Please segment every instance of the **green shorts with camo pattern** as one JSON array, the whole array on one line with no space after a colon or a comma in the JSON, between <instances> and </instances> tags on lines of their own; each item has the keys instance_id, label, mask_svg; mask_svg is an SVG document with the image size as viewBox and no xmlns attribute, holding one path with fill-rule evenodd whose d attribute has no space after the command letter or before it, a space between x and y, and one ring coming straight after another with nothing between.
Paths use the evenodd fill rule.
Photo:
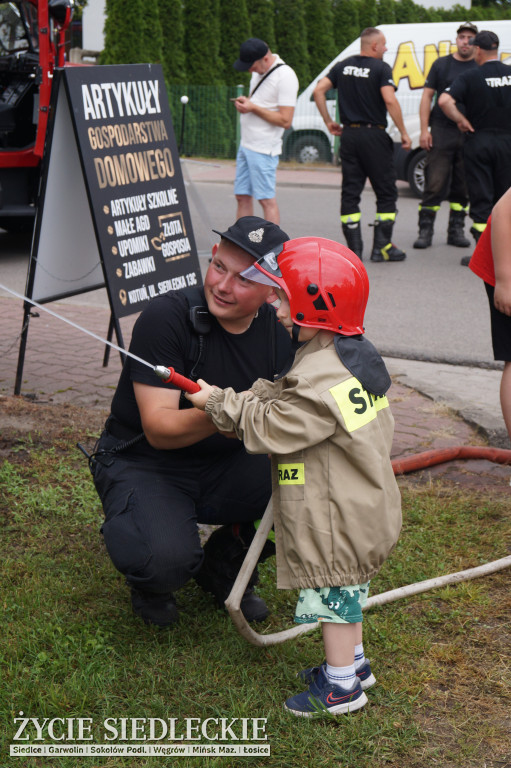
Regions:
<instances>
[{"instance_id":1,"label":"green shorts with camo pattern","mask_svg":"<svg viewBox=\"0 0 511 768\"><path fill-rule=\"evenodd\" d=\"M367 601L370 581L363 584L340 587L302 589L299 596L294 619L298 623L312 623L324 621L335 623L357 623L363 621L362 610Z\"/></svg>"}]
</instances>

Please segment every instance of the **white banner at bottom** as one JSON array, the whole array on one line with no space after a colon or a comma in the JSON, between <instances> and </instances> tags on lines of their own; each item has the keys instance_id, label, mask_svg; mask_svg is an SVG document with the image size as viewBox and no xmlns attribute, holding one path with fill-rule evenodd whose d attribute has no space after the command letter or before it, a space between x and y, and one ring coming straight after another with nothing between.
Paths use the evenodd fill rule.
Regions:
<instances>
[{"instance_id":1,"label":"white banner at bottom","mask_svg":"<svg viewBox=\"0 0 511 768\"><path fill-rule=\"evenodd\" d=\"M225 755L250 756L263 756L270 755L270 744L215 744L206 743L202 744L145 744L141 745L131 744L77 744L73 745L41 744L10 745L10 757L33 756L49 756L53 757L74 755L87 756L141 756L145 755L154 756L221 756Z\"/></svg>"}]
</instances>

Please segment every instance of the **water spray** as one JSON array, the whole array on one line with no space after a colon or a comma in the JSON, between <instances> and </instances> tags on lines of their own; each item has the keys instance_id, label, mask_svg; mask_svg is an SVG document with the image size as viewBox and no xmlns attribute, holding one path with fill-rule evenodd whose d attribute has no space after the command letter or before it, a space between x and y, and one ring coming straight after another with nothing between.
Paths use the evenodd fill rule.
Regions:
<instances>
[{"instance_id":1,"label":"water spray","mask_svg":"<svg viewBox=\"0 0 511 768\"><path fill-rule=\"evenodd\" d=\"M189 393L192 394L200 390L200 386L191 380L175 372L174 368L170 368L160 365L154 365L127 350L108 340L104 339L88 329L85 328L39 303L16 291L0 283L0 289L16 297L25 301L39 309L64 322L82 332L109 346L122 354L126 355L133 359L154 370L157 376L162 379L164 383L171 383Z\"/></svg>"}]
</instances>

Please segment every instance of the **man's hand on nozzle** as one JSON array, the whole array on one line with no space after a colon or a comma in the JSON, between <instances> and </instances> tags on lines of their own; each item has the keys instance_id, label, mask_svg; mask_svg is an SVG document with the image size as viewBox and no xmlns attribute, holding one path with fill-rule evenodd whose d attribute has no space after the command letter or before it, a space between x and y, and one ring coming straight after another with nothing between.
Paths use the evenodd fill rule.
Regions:
<instances>
[{"instance_id":1,"label":"man's hand on nozzle","mask_svg":"<svg viewBox=\"0 0 511 768\"><path fill-rule=\"evenodd\" d=\"M206 403L214 389L218 388L210 385L202 379L198 379L197 383L201 388L199 392L192 394L185 393L185 397L191 402L193 406L201 410L205 410Z\"/></svg>"}]
</instances>

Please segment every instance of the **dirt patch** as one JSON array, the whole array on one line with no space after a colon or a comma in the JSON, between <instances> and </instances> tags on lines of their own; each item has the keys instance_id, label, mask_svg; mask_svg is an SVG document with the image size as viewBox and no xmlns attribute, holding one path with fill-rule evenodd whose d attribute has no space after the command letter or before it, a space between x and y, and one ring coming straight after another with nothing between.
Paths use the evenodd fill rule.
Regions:
<instances>
[{"instance_id":1,"label":"dirt patch","mask_svg":"<svg viewBox=\"0 0 511 768\"><path fill-rule=\"evenodd\" d=\"M6 396L0 395L0 457L8 459L12 462L22 462L31 446L42 448L54 447L58 450L69 449L69 443L80 441L90 448L100 434L108 413L105 409L80 407L69 404L50 405L31 402L22 397Z\"/></svg>"},{"instance_id":2,"label":"dirt patch","mask_svg":"<svg viewBox=\"0 0 511 768\"><path fill-rule=\"evenodd\" d=\"M49 404L31 400L24 397L0 395L0 457L16 463L23 462L31 446L45 448L53 447L57 450L69 452L70 445L81 442L90 452L101 432L108 413L107 408L73 405L69 403ZM509 494L511 468L486 461L456 461L438 465L399 477L399 482L402 487L413 485L425 486L446 483L454 487L462 487L490 495ZM447 441L435 440L435 415L440 411L429 412L426 421L423 417L419 426L413 425L408 444L402 439L406 428L406 419L404 414L399 413L399 405L393 406L396 413L396 431L395 446L401 456L434 448L443 448L453 444L469 444L476 445L482 442L471 427L456 417L438 419L437 429L455 429L456 434ZM81 456L77 448L77 457Z\"/></svg>"}]
</instances>

